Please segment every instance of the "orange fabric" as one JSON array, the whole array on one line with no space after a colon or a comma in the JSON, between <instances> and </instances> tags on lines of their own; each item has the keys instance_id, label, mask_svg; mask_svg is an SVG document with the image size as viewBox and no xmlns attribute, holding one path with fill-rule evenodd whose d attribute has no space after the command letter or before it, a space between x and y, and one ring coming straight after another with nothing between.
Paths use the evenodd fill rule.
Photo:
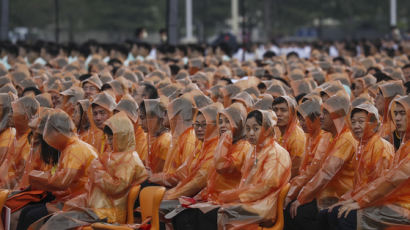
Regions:
<instances>
[{"instance_id":1,"label":"orange fabric","mask_svg":"<svg viewBox=\"0 0 410 230\"><path fill-rule=\"evenodd\" d=\"M136 124L138 125L135 125L135 137L136 147L135 149L139 155L141 160L144 162L148 155L148 143L147 136L143 129L142 129L140 125Z\"/></svg>"},{"instance_id":2,"label":"orange fabric","mask_svg":"<svg viewBox=\"0 0 410 230\"><path fill-rule=\"evenodd\" d=\"M91 163L89 173L89 181L87 187L87 193L67 202L68 206L82 205L85 198L86 207L91 209L101 218L108 218L108 222L126 223L126 210L128 193L131 187L144 181L147 177L147 173L144 166L137 153L134 151L135 147L133 127L131 122L125 113L121 112L108 119L105 124L110 127L113 132L113 146L114 152L108 151L104 152L100 158L96 159Z\"/></svg>"},{"instance_id":3,"label":"orange fabric","mask_svg":"<svg viewBox=\"0 0 410 230\"><path fill-rule=\"evenodd\" d=\"M163 132L159 137L150 139L154 139L152 145L151 143L150 148L147 159L146 158L147 163L146 164L148 168L150 168L151 172L153 173L157 173L162 172L165 160L166 160L167 153L169 152L171 141L172 138L170 133L168 132Z\"/></svg>"},{"instance_id":4,"label":"orange fabric","mask_svg":"<svg viewBox=\"0 0 410 230\"><path fill-rule=\"evenodd\" d=\"M291 98L288 96L282 96L286 101L288 106L289 112L289 121L285 133L281 134L279 128L276 129L278 143L288 151L292 160L292 172L291 176L292 178L298 175L298 172L303 158L303 154L305 149L306 143L306 136L302 129L298 123L296 113L296 103L293 98Z\"/></svg>"},{"instance_id":5,"label":"orange fabric","mask_svg":"<svg viewBox=\"0 0 410 230\"><path fill-rule=\"evenodd\" d=\"M353 137L351 132L345 127L339 135L335 137L326 152L327 156L318 172L312 178L302 189L299 194L297 199L302 205L309 202L316 198L317 199L319 208L326 208L335 203L340 199L340 197L353 187L354 167L352 163L353 157L357 146L357 142Z\"/></svg>"},{"instance_id":6,"label":"orange fabric","mask_svg":"<svg viewBox=\"0 0 410 230\"><path fill-rule=\"evenodd\" d=\"M6 206L11 209L12 214L13 213L19 210L27 205L32 202L39 202L47 196L47 193L44 191L34 190L36 191L30 191L19 193L13 196L9 197L5 203Z\"/></svg>"}]
</instances>

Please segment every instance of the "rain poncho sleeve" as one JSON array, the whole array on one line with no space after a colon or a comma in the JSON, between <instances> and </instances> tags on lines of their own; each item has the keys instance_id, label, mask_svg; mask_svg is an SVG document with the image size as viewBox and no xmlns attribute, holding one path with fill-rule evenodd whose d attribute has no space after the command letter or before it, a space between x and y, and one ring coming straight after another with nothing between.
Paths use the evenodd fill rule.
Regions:
<instances>
[{"instance_id":1,"label":"rain poncho sleeve","mask_svg":"<svg viewBox=\"0 0 410 230\"><path fill-rule=\"evenodd\" d=\"M60 110L58 110L50 115L46 123L43 135L44 140L51 146L61 152L57 166L48 171L42 171L34 170L30 172L30 183L34 188L48 191L52 191L58 200L63 201L67 200L75 196L85 192L85 185L88 180L88 168L92 160L98 156L91 146L79 140L74 133L74 125L66 113Z\"/></svg>"},{"instance_id":2,"label":"rain poncho sleeve","mask_svg":"<svg viewBox=\"0 0 410 230\"><path fill-rule=\"evenodd\" d=\"M309 202L316 198L320 200L327 198L340 198L342 195L353 187L353 167L351 161L355 152L357 143L349 130L345 129L340 135L340 136L334 139L330 145L330 149L326 159L323 163L320 169L310 181L303 187L298 196L298 200L302 205ZM323 204L326 206L331 204Z\"/></svg>"},{"instance_id":3,"label":"rain poncho sleeve","mask_svg":"<svg viewBox=\"0 0 410 230\"><path fill-rule=\"evenodd\" d=\"M300 191L306 183L308 183L313 176L319 171L323 162L326 158L326 151L331 140L332 139L331 134L323 131L322 130L317 139L317 145L312 148L309 153L305 152L304 161L309 161L305 158L312 156L308 163L306 162L306 166L302 162L301 169L299 175L293 178L290 183L291 185L287 196L292 200L296 199ZM313 142L312 145L316 145ZM309 141L307 144L310 145Z\"/></svg>"}]
</instances>

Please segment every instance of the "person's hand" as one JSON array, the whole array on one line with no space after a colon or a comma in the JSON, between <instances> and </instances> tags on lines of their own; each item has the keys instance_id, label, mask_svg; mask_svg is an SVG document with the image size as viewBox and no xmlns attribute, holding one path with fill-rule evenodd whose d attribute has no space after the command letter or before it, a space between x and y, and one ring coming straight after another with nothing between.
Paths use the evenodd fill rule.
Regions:
<instances>
[{"instance_id":1,"label":"person's hand","mask_svg":"<svg viewBox=\"0 0 410 230\"><path fill-rule=\"evenodd\" d=\"M297 210L300 205L301 205L299 201L297 200L295 200L291 205L290 210L290 214L292 219L296 217L297 215Z\"/></svg>"},{"instance_id":2,"label":"person's hand","mask_svg":"<svg viewBox=\"0 0 410 230\"><path fill-rule=\"evenodd\" d=\"M350 203L343 206L339 209L338 218L342 218L340 217L344 216L342 217L347 218L348 214L352 211L354 210L358 210L360 207L358 203L356 202L352 203Z\"/></svg>"},{"instance_id":3,"label":"person's hand","mask_svg":"<svg viewBox=\"0 0 410 230\"><path fill-rule=\"evenodd\" d=\"M335 207L347 205L347 204L355 202L354 200L347 200L343 201L340 201L335 204L330 206L328 209L329 214L331 211L332 213L332 211Z\"/></svg>"},{"instance_id":4,"label":"person's hand","mask_svg":"<svg viewBox=\"0 0 410 230\"><path fill-rule=\"evenodd\" d=\"M292 199L288 197L286 197L284 206L283 207L284 211L288 205L292 202Z\"/></svg>"}]
</instances>

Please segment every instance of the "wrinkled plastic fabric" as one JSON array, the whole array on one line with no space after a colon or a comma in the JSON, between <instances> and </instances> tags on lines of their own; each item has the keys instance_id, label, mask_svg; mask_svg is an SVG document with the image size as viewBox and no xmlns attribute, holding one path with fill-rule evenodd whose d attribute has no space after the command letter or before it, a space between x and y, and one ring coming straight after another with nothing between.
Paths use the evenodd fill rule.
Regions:
<instances>
[{"instance_id":1,"label":"wrinkled plastic fabric","mask_svg":"<svg viewBox=\"0 0 410 230\"><path fill-rule=\"evenodd\" d=\"M230 106L232 102L232 98L236 95L242 91L240 87L235 85L230 84L230 85L225 86L225 87L220 89L220 90L222 93L223 97L224 107L226 108Z\"/></svg>"},{"instance_id":2,"label":"wrinkled plastic fabric","mask_svg":"<svg viewBox=\"0 0 410 230\"><path fill-rule=\"evenodd\" d=\"M0 170L2 172L1 179L4 183L5 188L14 189L17 184L20 180L22 176L30 151L30 145L28 141L28 136L30 131L29 126L29 122L33 116L37 113L39 107L39 103L32 97L23 97L18 100L12 103L14 124L16 131L16 135L14 140L12 144L14 145L11 151L8 151L6 159L1 163Z\"/></svg>"},{"instance_id":3,"label":"wrinkled plastic fabric","mask_svg":"<svg viewBox=\"0 0 410 230\"><path fill-rule=\"evenodd\" d=\"M366 229L366 226L371 226L377 229L382 229L389 226L393 227L399 225L409 225L410 213L409 214L410 205L410 181L409 177L410 169L410 142L407 140L396 153L393 160L393 166L389 169L384 171L381 176L370 183L356 194L353 198L353 200L357 201L362 210L358 210L358 229ZM410 103L408 103L406 109L407 117L410 113ZM409 121L407 121L407 129L410 129Z\"/></svg>"},{"instance_id":4,"label":"wrinkled plastic fabric","mask_svg":"<svg viewBox=\"0 0 410 230\"><path fill-rule=\"evenodd\" d=\"M231 129L220 136L218 142L214 155L213 164L210 168L207 183L207 187L198 194L196 198L205 201L212 201L216 202L220 193L226 190L236 188L239 184L242 176L241 171L245 158L252 150L252 146L244 138L244 129L246 118L246 112L244 106L239 103L235 103L219 113L216 119L218 122L220 114L222 114L227 117L231 125Z\"/></svg>"},{"instance_id":5,"label":"wrinkled plastic fabric","mask_svg":"<svg viewBox=\"0 0 410 230\"><path fill-rule=\"evenodd\" d=\"M322 107L328 111L333 121L338 133L343 129L346 123L345 122L345 118L348 114L350 110L350 102L348 98L342 93L336 93L338 94L332 96L323 103Z\"/></svg>"},{"instance_id":6,"label":"wrinkled plastic fabric","mask_svg":"<svg viewBox=\"0 0 410 230\"><path fill-rule=\"evenodd\" d=\"M342 197L342 199L348 199L359 191L369 183L383 175L383 171L388 169L392 166L394 153L394 146L379 136L378 131L379 121L377 109L372 104L362 104L353 108L354 109L360 109L366 111L368 115L362 139L358 139L355 137L358 142L358 146L354 157L353 162L355 169L353 189ZM352 130L351 120L350 119L351 115L348 116L348 123Z\"/></svg>"},{"instance_id":7,"label":"wrinkled plastic fabric","mask_svg":"<svg viewBox=\"0 0 410 230\"><path fill-rule=\"evenodd\" d=\"M266 94L266 93L260 96L262 97L256 101L253 108L255 109L264 110L271 110L272 108L272 104L274 99L273 98L270 94Z\"/></svg>"},{"instance_id":8,"label":"wrinkled plastic fabric","mask_svg":"<svg viewBox=\"0 0 410 230\"><path fill-rule=\"evenodd\" d=\"M230 224L236 227L257 223L263 220L276 221L277 212L283 210L277 210L277 205L279 193L282 187L287 184L290 178L291 170L291 160L287 151L274 141L274 132L273 127L276 123L276 115L271 111L260 111L262 114L263 119L261 132L257 142L257 146L251 154L246 155L245 162L241 170L242 174L241 182L237 188L225 191L220 194L221 197L228 197L231 202L222 205L222 209L227 210L238 206L250 213L254 213L248 217L247 213L242 212L236 217L234 222L229 222L229 217L227 223L217 223L220 225Z\"/></svg>"},{"instance_id":9,"label":"wrinkled plastic fabric","mask_svg":"<svg viewBox=\"0 0 410 230\"><path fill-rule=\"evenodd\" d=\"M18 95L18 93L15 87L10 83L9 83L5 85L0 88L0 93L10 93L8 92L15 94L13 95Z\"/></svg>"},{"instance_id":10,"label":"wrinkled plastic fabric","mask_svg":"<svg viewBox=\"0 0 410 230\"><path fill-rule=\"evenodd\" d=\"M101 89L102 85L103 85L101 81L97 75L94 75L85 80L81 82L81 86L82 88L85 83L89 83L91 84L99 89Z\"/></svg>"},{"instance_id":11,"label":"wrinkled plastic fabric","mask_svg":"<svg viewBox=\"0 0 410 230\"><path fill-rule=\"evenodd\" d=\"M197 140L194 154L191 154L188 158L177 170L177 175L181 181L177 184L178 185L166 193L166 199L175 199L181 196L193 196L195 195L206 186L206 183L210 166L213 162L214 151L218 142L218 130L216 124L216 114L224 108L221 103L215 103L198 110L204 115L206 122L206 127L204 141Z\"/></svg>"},{"instance_id":12,"label":"wrinkled plastic fabric","mask_svg":"<svg viewBox=\"0 0 410 230\"><path fill-rule=\"evenodd\" d=\"M126 217L126 209L128 192L133 185L142 183L147 177L147 173L143 164L138 155L134 150L135 146L134 130L131 122L124 112L121 112L108 119L105 123L113 132L113 150L104 152L100 157L92 162L89 169L89 180L87 186L87 193L73 199L66 203L66 207L81 207L85 202L86 208L90 208L102 219L107 217L109 222L125 223Z\"/></svg>"},{"instance_id":13,"label":"wrinkled plastic fabric","mask_svg":"<svg viewBox=\"0 0 410 230\"><path fill-rule=\"evenodd\" d=\"M60 94L64 96L63 100L63 104L62 109L68 114L72 117L72 116L74 113L76 103L84 98L84 92L81 87L74 86L69 89L62 92Z\"/></svg>"},{"instance_id":14,"label":"wrinkled plastic fabric","mask_svg":"<svg viewBox=\"0 0 410 230\"><path fill-rule=\"evenodd\" d=\"M80 139L84 138L82 137L88 132L86 131L90 129L90 121L91 117L89 117L90 113L88 112L90 105L90 101L87 99L83 99L85 100L79 100L77 103L78 106L80 106L81 110L80 126L78 127L77 128L77 132L79 135Z\"/></svg>"},{"instance_id":15,"label":"wrinkled plastic fabric","mask_svg":"<svg viewBox=\"0 0 410 230\"><path fill-rule=\"evenodd\" d=\"M172 136L160 123L166 118L166 109L165 104L161 103L159 99L144 99L145 108L146 112L146 118L148 130L147 136L148 148L148 155L145 160L145 165L149 168L152 173L157 173L162 172L166 158L170 148Z\"/></svg>"},{"instance_id":16,"label":"wrinkled plastic fabric","mask_svg":"<svg viewBox=\"0 0 410 230\"><path fill-rule=\"evenodd\" d=\"M289 114L289 119L287 127L286 132L282 134L278 128L275 129L277 140L278 138L278 143L288 151L292 160L292 178L298 175L299 168L302 161L306 143L306 138L305 134L302 129L298 123L296 112L297 107L296 101L292 97L286 96L281 96L286 102L288 106Z\"/></svg>"},{"instance_id":17,"label":"wrinkled plastic fabric","mask_svg":"<svg viewBox=\"0 0 410 230\"><path fill-rule=\"evenodd\" d=\"M315 120L311 119L312 114L319 113L320 115L320 104L316 101L307 101L298 106L298 112L302 115L305 120L306 125L313 133L307 133L306 145L304 154L302 162L299 169L299 175L293 178L290 183L291 185L287 197L292 200L296 199L300 191L303 187L316 173L320 168L322 164L326 157L326 151L330 142L332 138L330 133L321 130L321 126L320 121L318 116Z\"/></svg>"},{"instance_id":18,"label":"wrinkled plastic fabric","mask_svg":"<svg viewBox=\"0 0 410 230\"><path fill-rule=\"evenodd\" d=\"M286 95L286 92L282 85L278 84L273 84L275 85L271 85L265 92L266 93L272 95L274 98Z\"/></svg>"},{"instance_id":19,"label":"wrinkled plastic fabric","mask_svg":"<svg viewBox=\"0 0 410 230\"><path fill-rule=\"evenodd\" d=\"M110 112L113 112L116 106L116 103L114 99L110 94L103 92L99 94L98 94L92 102L92 104L95 104L100 106L104 108Z\"/></svg>"},{"instance_id":20,"label":"wrinkled plastic fabric","mask_svg":"<svg viewBox=\"0 0 410 230\"><path fill-rule=\"evenodd\" d=\"M14 140L16 133L15 129L10 127L10 123L12 118L12 108L11 103L14 99L14 97L10 94L4 93L0 93L0 148L0 162L4 162L6 158L7 154L13 147Z\"/></svg>"},{"instance_id":21,"label":"wrinkled plastic fabric","mask_svg":"<svg viewBox=\"0 0 410 230\"><path fill-rule=\"evenodd\" d=\"M129 95L128 94L124 96L123 96L121 100L116 107L115 110L122 111L126 113L133 123L135 138L136 147L135 149L138 153L140 157L141 160L145 161L146 158L148 154L148 147L147 136L144 132L143 130L138 123L138 111L139 109L137 104L133 98Z\"/></svg>"},{"instance_id":22,"label":"wrinkled plastic fabric","mask_svg":"<svg viewBox=\"0 0 410 230\"><path fill-rule=\"evenodd\" d=\"M310 82L305 79L303 80L301 80L291 81L290 84L293 91L293 93L295 96L295 97L301 94L307 94L313 91L311 84L310 83Z\"/></svg>"},{"instance_id":23,"label":"wrinkled plastic fabric","mask_svg":"<svg viewBox=\"0 0 410 230\"><path fill-rule=\"evenodd\" d=\"M337 136L333 138L326 151L326 155L321 167L308 183L301 190L297 198L300 204L305 204L315 199L318 201L318 207L321 209L325 209L339 201L340 197L347 192L353 187L354 167L352 162L357 146L357 142L353 137L349 129L345 126Z\"/></svg>"},{"instance_id":24,"label":"wrinkled plastic fabric","mask_svg":"<svg viewBox=\"0 0 410 230\"><path fill-rule=\"evenodd\" d=\"M244 91L234 96L232 99L233 102L239 102L243 104L246 107L247 111L251 111L254 105L254 101L251 95L248 93Z\"/></svg>"},{"instance_id":25,"label":"wrinkled plastic fabric","mask_svg":"<svg viewBox=\"0 0 410 230\"><path fill-rule=\"evenodd\" d=\"M43 93L41 94L40 94L35 97L36 99L40 104L40 106L49 108L53 108L54 107L51 96L49 93Z\"/></svg>"},{"instance_id":26,"label":"wrinkled plastic fabric","mask_svg":"<svg viewBox=\"0 0 410 230\"><path fill-rule=\"evenodd\" d=\"M54 170L43 171L37 170L32 170L29 175L29 181L32 186L32 189L36 189L48 191L52 191L57 201L66 201L76 196L85 192L85 185L88 180L88 168L93 159L97 158L98 156L91 146L79 140L74 131L74 125L68 115L64 112L60 110L56 110L49 115L44 129L43 136L44 140L51 146L59 150L60 154L59 161Z\"/></svg>"},{"instance_id":27,"label":"wrinkled plastic fabric","mask_svg":"<svg viewBox=\"0 0 410 230\"><path fill-rule=\"evenodd\" d=\"M126 94L128 92L125 90L125 86L118 80L113 80L107 83L106 84L110 85L111 89L114 94L116 102L119 102L121 100L122 96Z\"/></svg>"},{"instance_id":28,"label":"wrinkled plastic fabric","mask_svg":"<svg viewBox=\"0 0 410 230\"><path fill-rule=\"evenodd\" d=\"M389 113L389 107L391 102L397 94L398 95L404 95L405 90L402 81L390 81L392 82L387 82L380 85L379 84L379 88L385 101L384 108L383 119L382 124L380 129L380 133L382 137L390 136L393 132L395 129L393 122L390 118Z\"/></svg>"},{"instance_id":29,"label":"wrinkled plastic fabric","mask_svg":"<svg viewBox=\"0 0 410 230\"><path fill-rule=\"evenodd\" d=\"M201 91L197 90L194 90L190 92L183 95L182 97L186 98L192 101L193 106L198 109L202 108L209 105L213 103L213 102L208 96L204 95Z\"/></svg>"}]
</instances>

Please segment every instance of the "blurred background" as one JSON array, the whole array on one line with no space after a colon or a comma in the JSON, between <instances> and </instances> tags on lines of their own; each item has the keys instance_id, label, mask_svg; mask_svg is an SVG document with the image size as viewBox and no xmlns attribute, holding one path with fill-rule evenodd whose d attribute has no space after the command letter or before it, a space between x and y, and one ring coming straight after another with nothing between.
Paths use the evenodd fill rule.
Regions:
<instances>
[{"instance_id":1,"label":"blurred background","mask_svg":"<svg viewBox=\"0 0 410 230\"><path fill-rule=\"evenodd\" d=\"M37 40L52 41L60 43L69 42L84 42L90 39L94 39L100 42L121 42L128 39L141 38L152 43L161 43L160 31L164 31L172 43L212 42L223 34L233 35L240 41L265 42L273 39L277 41L310 41L315 40L370 39L379 38L391 34L392 28L398 28L403 35L408 34L410 27L410 0L404 0L150 0L16 0L1 0L1 39L8 39L14 42L18 40L33 41Z\"/></svg>"}]
</instances>

